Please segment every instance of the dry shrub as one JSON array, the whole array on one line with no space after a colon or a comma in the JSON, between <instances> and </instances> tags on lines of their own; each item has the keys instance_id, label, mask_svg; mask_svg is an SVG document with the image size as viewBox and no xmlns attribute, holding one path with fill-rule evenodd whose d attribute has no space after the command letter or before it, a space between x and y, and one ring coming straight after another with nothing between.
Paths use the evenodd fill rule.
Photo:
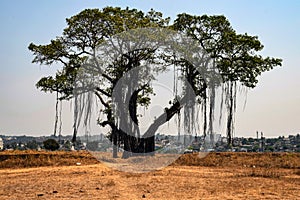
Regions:
<instances>
[{"instance_id":1,"label":"dry shrub","mask_svg":"<svg viewBox=\"0 0 300 200\"><path fill-rule=\"evenodd\" d=\"M105 186L110 187L115 186L116 185L114 181L113 180L109 180L105 185Z\"/></svg>"},{"instance_id":2,"label":"dry shrub","mask_svg":"<svg viewBox=\"0 0 300 200\"><path fill-rule=\"evenodd\" d=\"M95 164L99 162L87 152L83 151L77 152L64 152L60 151L56 152L50 152L40 151L42 152L34 151L5 151L0 153L0 168L26 168L30 167L53 166L67 166L74 165L79 162L83 164Z\"/></svg>"},{"instance_id":3,"label":"dry shrub","mask_svg":"<svg viewBox=\"0 0 300 200\"><path fill-rule=\"evenodd\" d=\"M258 168L277 168L296 169L300 169L300 153L241 153L224 152L220 153L209 153L208 155L204 154L199 155L198 153L190 154L185 154L181 156L173 163L170 165L181 166L196 166L219 167L250 167L255 166ZM20 168L29 167L52 166L63 166L74 165L79 162L84 165L99 163L95 157L102 158L100 159L108 162L112 162L111 158L111 154L99 155L95 154L91 155L88 151L78 151L70 152L58 151L54 152L38 151L4 151L0 153L0 168ZM119 158L118 162L130 162L131 160L136 162L141 158L136 157L125 160ZM165 162L166 155L156 155L156 159L161 159L161 163ZM149 157L149 161L155 158Z\"/></svg>"},{"instance_id":4,"label":"dry shrub","mask_svg":"<svg viewBox=\"0 0 300 200\"><path fill-rule=\"evenodd\" d=\"M253 169L243 171L243 173L239 174L241 173L236 174L236 176L241 177L254 177L271 178L279 178L283 176L287 175L287 173L279 169L269 168L251 168Z\"/></svg>"},{"instance_id":5,"label":"dry shrub","mask_svg":"<svg viewBox=\"0 0 300 200\"><path fill-rule=\"evenodd\" d=\"M221 153L209 153L206 157L202 158L196 153L192 154L187 154L183 155L178 159L176 161L173 165L199 166L219 167L251 167L253 166L265 168L277 168L296 169L300 169L300 153L235 153L223 152Z\"/></svg>"}]
</instances>

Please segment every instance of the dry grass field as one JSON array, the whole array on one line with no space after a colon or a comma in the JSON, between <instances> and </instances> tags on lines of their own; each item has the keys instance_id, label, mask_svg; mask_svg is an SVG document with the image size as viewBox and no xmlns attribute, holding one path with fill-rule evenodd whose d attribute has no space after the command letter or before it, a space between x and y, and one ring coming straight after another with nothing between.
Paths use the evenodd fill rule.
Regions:
<instances>
[{"instance_id":1,"label":"dry grass field","mask_svg":"<svg viewBox=\"0 0 300 200\"><path fill-rule=\"evenodd\" d=\"M183 155L173 164L163 169L145 173L131 173L114 170L99 162L87 152L29 152L0 152L0 199L8 200L13 199L99 199L217 199L281 199L296 200L300 199L300 154L294 153L211 153L202 159L196 154ZM80 166L75 165L80 162Z\"/></svg>"}]
</instances>

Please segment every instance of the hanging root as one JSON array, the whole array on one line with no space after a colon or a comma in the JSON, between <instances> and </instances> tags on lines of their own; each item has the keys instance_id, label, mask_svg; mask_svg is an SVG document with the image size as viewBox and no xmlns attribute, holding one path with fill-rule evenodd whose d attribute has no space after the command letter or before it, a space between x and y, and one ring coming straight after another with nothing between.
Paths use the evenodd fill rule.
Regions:
<instances>
[{"instance_id":1,"label":"hanging root","mask_svg":"<svg viewBox=\"0 0 300 200\"><path fill-rule=\"evenodd\" d=\"M59 134L61 137L62 127L62 100L60 100L59 116Z\"/></svg>"},{"instance_id":2,"label":"hanging root","mask_svg":"<svg viewBox=\"0 0 300 200\"><path fill-rule=\"evenodd\" d=\"M58 94L59 95L57 91L56 93L56 100L55 113L55 117L54 130L54 134L52 135L56 136L58 123L58 110L59 98Z\"/></svg>"},{"instance_id":3,"label":"hanging root","mask_svg":"<svg viewBox=\"0 0 300 200\"><path fill-rule=\"evenodd\" d=\"M228 146L232 146L233 139L234 133L233 135L234 129L234 124L236 108L236 99L237 89L236 82L229 82L227 85L226 97L227 115L227 138Z\"/></svg>"}]
</instances>

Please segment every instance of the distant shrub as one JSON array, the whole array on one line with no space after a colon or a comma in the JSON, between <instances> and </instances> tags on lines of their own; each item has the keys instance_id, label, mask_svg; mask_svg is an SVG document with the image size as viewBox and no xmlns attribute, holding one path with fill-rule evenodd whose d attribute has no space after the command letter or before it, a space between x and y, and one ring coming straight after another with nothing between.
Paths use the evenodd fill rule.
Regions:
<instances>
[{"instance_id":1,"label":"distant shrub","mask_svg":"<svg viewBox=\"0 0 300 200\"><path fill-rule=\"evenodd\" d=\"M71 150L72 146L71 142L68 140L63 144L63 148L68 151Z\"/></svg>"},{"instance_id":2,"label":"distant shrub","mask_svg":"<svg viewBox=\"0 0 300 200\"><path fill-rule=\"evenodd\" d=\"M27 142L26 147L28 149L34 150L38 149L39 146L38 143L34 140Z\"/></svg>"},{"instance_id":3,"label":"distant shrub","mask_svg":"<svg viewBox=\"0 0 300 200\"><path fill-rule=\"evenodd\" d=\"M96 141L91 141L93 142L88 142L86 148L89 150L93 151L97 151L99 149L98 142Z\"/></svg>"},{"instance_id":4,"label":"distant shrub","mask_svg":"<svg viewBox=\"0 0 300 200\"><path fill-rule=\"evenodd\" d=\"M44 141L43 144L45 149L48 150L54 151L59 149L59 144L56 140L52 139L48 139Z\"/></svg>"}]
</instances>

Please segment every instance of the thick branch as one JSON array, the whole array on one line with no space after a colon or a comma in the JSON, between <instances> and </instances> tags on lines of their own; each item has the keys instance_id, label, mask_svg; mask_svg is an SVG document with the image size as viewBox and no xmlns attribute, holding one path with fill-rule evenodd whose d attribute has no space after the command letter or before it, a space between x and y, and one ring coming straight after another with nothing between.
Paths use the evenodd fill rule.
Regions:
<instances>
[{"instance_id":1,"label":"thick branch","mask_svg":"<svg viewBox=\"0 0 300 200\"><path fill-rule=\"evenodd\" d=\"M97 92L95 92L95 94L99 99L102 104L107 108L109 108L109 104L103 100L102 96Z\"/></svg>"},{"instance_id":2,"label":"thick branch","mask_svg":"<svg viewBox=\"0 0 300 200\"><path fill-rule=\"evenodd\" d=\"M112 95L102 89L98 87L94 88L97 89L95 90L103 94L108 97L112 97L110 96Z\"/></svg>"},{"instance_id":3,"label":"thick branch","mask_svg":"<svg viewBox=\"0 0 300 200\"><path fill-rule=\"evenodd\" d=\"M180 102L178 101L172 105L169 109L167 108L166 108L164 113L159 116L150 126L143 136L143 138L148 138L154 136L156 131L158 130L158 128L166 122L170 120L174 115L180 111L180 110L184 105L185 104L180 104ZM185 99L187 99L187 96L186 96L182 98L181 102L185 102Z\"/></svg>"},{"instance_id":4,"label":"thick branch","mask_svg":"<svg viewBox=\"0 0 300 200\"><path fill-rule=\"evenodd\" d=\"M142 85L139 89L138 89L134 91L129 101L129 109L130 107L129 112L130 116L135 123L138 124L137 111L137 107L138 93L145 89L145 88L150 85L147 84Z\"/></svg>"}]
</instances>

